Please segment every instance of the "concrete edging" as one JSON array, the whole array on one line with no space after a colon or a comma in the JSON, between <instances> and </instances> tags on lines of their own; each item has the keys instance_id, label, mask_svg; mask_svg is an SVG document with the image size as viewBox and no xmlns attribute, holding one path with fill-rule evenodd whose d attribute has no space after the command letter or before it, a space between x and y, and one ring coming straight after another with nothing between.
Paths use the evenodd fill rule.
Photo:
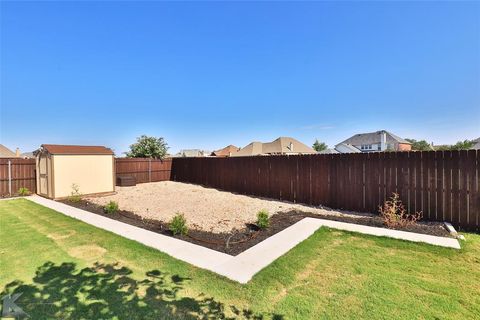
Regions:
<instances>
[{"instance_id":1,"label":"concrete edging","mask_svg":"<svg viewBox=\"0 0 480 320\"><path fill-rule=\"evenodd\" d=\"M242 283L247 283L254 275L306 239L322 226L342 230L370 235L388 237L397 239L430 244L449 248L460 249L460 244L456 239L381 228L313 218L305 218L291 226L252 247L236 256L229 255L188 242L163 235L108 218L55 201L34 195L24 198L76 219L151 247L163 252L175 258L224 276L232 280Z\"/></svg>"}]
</instances>

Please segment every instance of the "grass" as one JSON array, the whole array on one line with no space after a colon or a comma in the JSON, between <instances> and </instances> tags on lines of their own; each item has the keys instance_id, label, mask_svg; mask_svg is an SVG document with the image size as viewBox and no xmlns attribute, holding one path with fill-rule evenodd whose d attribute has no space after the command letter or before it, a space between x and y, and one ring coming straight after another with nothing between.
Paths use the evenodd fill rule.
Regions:
<instances>
[{"instance_id":1,"label":"grass","mask_svg":"<svg viewBox=\"0 0 480 320\"><path fill-rule=\"evenodd\" d=\"M312 236L255 276L249 284L241 285L209 272L174 259L158 251L70 218L24 199L0 201L0 294L24 292L17 302L33 319L215 319L228 318L251 319L348 319L352 318L379 319L472 319L480 315L480 235L465 234L467 241L461 251L322 228Z\"/></svg>"}]
</instances>

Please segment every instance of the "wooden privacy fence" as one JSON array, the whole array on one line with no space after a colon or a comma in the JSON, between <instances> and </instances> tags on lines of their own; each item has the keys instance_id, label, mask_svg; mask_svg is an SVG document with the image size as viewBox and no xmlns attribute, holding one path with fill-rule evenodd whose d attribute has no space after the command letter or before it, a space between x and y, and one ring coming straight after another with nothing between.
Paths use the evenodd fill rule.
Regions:
<instances>
[{"instance_id":1,"label":"wooden privacy fence","mask_svg":"<svg viewBox=\"0 0 480 320\"><path fill-rule=\"evenodd\" d=\"M26 187L32 192L36 192L36 176L35 169L36 171L35 159L2 158L0 161L0 196L6 196L16 194L21 187Z\"/></svg>"},{"instance_id":2,"label":"wooden privacy fence","mask_svg":"<svg viewBox=\"0 0 480 320\"><path fill-rule=\"evenodd\" d=\"M409 212L422 211L425 220L449 221L457 227L467 230L480 230L480 199L478 169L480 152L469 150L465 151L396 152L349 154L239 157L225 158L174 158L172 168L172 180L193 183L239 193L315 205L323 205L333 208L378 213L378 207L395 192L399 194Z\"/></svg>"},{"instance_id":3,"label":"wooden privacy fence","mask_svg":"<svg viewBox=\"0 0 480 320\"><path fill-rule=\"evenodd\" d=\"M143 158L116 158L115 161L116 171L116 175L127 175L136 177L136 182L140 183L162 181L166 181L170 180L170 175L172 164L172 159L166 159L162 160Z\"/></svg>"},{"instance_id":4,"label":"wooden privacy fence","mask_svg":"<svg viewBox=\"0 0 480 320\"><path fill-rule=\"evenodd\" d=\"M238 193L265 197L314 205L323 205L334 208L376 213L380 205L395 192L399 194L409 212L422 211L425 220L449 221L457 227L467 230L480 230L479 152L475 150L462 151L400 152L321 155L241 157L223 158L179 158L160 160L133 158L117 158L115 162L117 175L124 174L134 176L139 183L171 180L198 184ZM27 187L31 192L36 192L35 159L0 159L0 197L16 193L20 187Z\"/></svg>"}]
</instances>

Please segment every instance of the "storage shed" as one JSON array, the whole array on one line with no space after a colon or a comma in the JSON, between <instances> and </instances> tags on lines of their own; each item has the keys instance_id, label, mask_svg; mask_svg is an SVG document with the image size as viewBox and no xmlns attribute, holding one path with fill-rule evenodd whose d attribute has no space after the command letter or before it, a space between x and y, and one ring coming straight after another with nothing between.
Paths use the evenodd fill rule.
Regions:
<instances>
[{"instance_id":1,"label":"storage shed","mask_svg":"<svg viewBox=\"0 0 480 320\"><path fill-rule=\"evenodd\" d=\"M74 186L78 187L78 192L83 195L96 195L113 193L115 190L115 171L114 154L111 149L101 146L56 145L48 144L43 144L40 149L35 152L36 158L37 192L38 194L49 198L56 199L64 198L70 196L74 190Z\"/></svg>"}]
</instances>

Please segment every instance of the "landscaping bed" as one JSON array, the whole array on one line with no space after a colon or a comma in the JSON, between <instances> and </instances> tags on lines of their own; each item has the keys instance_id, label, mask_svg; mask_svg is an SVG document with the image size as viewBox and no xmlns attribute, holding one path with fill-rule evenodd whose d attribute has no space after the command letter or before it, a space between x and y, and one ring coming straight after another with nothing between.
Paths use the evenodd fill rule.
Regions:
<instances>
[{"instance_id":1,"label":"landscaping bed","mask_svg":"<svg viewBox=\"0 0 480 320\"><path fill-rule=\"evenodd\" d=\"M373 215L339 215L321 214L294 210L277 213L271 216L269 227L264 230L259 229L257 226L251 223L245 223L244 227L240 229L234 229L229 232L222 232L218 233L190 228L187 235L173 235L168 226L167 222L142 217L134 213L124 210L120 210L114 213L106 213L101 205L85 200L74 202L63 200L63 203L97 214L132 225L161 234L174 237L196 244L218 251L232 255L236 255L244 251L260 242L292 225L306 217L310 217L352 223L377 227L385 227L381 217ZM449 237L450 235L440 222L419 222L419 223L401 228L399 230L439 236Z\"/></svg>"}]
</instances>

